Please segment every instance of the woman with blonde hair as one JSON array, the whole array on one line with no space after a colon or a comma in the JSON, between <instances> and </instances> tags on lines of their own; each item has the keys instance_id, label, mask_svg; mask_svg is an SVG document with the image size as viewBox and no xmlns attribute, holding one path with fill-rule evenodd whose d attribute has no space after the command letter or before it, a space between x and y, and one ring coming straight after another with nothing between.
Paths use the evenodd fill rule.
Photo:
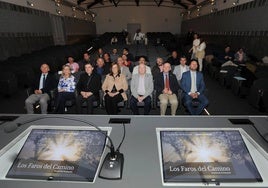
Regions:
<instances>
[{"instance_id":1,"label":"woman with blonde hair","mask_svg":"<svg viewBox=\"0 0 268 188\"><path fill-rule=\"evenodd\" d=\"M66 65L64 65L62 69L62 74L59 80L58 85L58 93L56 101L56 107L55 112L61 114L63 114L64 113L65 103L67 100L71 100L75 98L76 79L75 78L71 73L71 69L70 66Z\"/></svg>"},{"instance_id":2,"label":"woman with blonde hair","mask_svg":"<svg viewBox=\"0 0 268 188\"><path fill-rule=\"evenodd\" d=\"M128 88L128 84L125 75L121 74L120 68L118 64L116 63L112 63L111 67L110 72L106 77L102 86L102 89L105 93L104 98L105 102L105 106L107 114L111 115L116 114L118 113L118 109L117 104L122 101L126 101L127 99L126 91Z\"/></svg>"}]
</instances>

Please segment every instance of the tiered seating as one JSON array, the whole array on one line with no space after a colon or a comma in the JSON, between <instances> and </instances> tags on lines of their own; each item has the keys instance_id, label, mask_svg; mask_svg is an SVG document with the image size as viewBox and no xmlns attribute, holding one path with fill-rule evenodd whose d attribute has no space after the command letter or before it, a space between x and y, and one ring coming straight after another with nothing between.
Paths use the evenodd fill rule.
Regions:
<instances>
[{"instance_id":1,"label":"tiered seating","mask_svg":"<svg viewBox=\"0 0 268 188\"><path fill-rule=\"evenodd\" d=\"M242 97L248 97L249 104L262 111L268 110L268 94L266 86L268 85L267 79L268 77L268 66L265 66L256 62L260 61L256 59L255 56L249 55L254 58L250 59L244 64L237 66L229 66L221 67L221 63L218 62L217 57L220 52L222 48L218 46L214 45L209 45L207 52L207 56L205 59L205 72L212 78L219 81L219 84L229 89L231 87L233 94Z\"/></svg>"}]
</instances>

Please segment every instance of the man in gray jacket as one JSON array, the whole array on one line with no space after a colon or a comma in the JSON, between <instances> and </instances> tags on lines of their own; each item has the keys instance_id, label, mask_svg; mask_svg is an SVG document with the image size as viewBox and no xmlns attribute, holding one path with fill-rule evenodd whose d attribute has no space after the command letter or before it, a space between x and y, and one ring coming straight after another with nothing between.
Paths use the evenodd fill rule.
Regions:
<instances>
[{"instance_id":1,"label":"man in gray jacket","mask_svg":"<svg viewBox=\"0 0 268 188\"><path fill-rule=\"evenodd\" d=\"M138 74L136 74L132 76L131 87L131 91L132 95L130 99L130 107L134 115L139 115L138 103L144 102L144 115L148 115L150 111L151 107L151 97L153 90L153 79L151 74L146 73L146 68L145 64L140 64L138 68Z\"/></svg>"}]
</instances>

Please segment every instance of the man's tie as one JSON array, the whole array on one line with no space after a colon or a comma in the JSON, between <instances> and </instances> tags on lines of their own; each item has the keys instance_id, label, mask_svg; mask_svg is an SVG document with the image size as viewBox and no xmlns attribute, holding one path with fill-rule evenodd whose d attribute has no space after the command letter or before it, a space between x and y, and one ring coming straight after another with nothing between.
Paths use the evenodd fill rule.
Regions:
<instances>
[{"instance_id":1,"label":"man's tie","mask_svg":"<svg viewBox=\"0 0 268 188\"><path fill-rule=\"evenodd\" d=\"M166 74L165 77L165 88L169 90L170 88L170 86L168 74Z\"/></svg>"},{"instance_id":2,"label":"man's tie","mask_svg":"<svg viewBox=\"0 0 268 188\"><path fill-rule=\"evenodd\" d=\"M44 73L43 76L43 84L42 89L45 87L45 83L46 77Z\"/></svg>"},{"instance_id":3,"label":"man's tie","mask_svg":"<svg viewBox=\"0 0 268 188\"><path fill-rule=\"evenodd\" d=\"M194 93L197 91L196 84L196 73L195 72L191 72L191 92Z\"/></svg>"}]
</instances>

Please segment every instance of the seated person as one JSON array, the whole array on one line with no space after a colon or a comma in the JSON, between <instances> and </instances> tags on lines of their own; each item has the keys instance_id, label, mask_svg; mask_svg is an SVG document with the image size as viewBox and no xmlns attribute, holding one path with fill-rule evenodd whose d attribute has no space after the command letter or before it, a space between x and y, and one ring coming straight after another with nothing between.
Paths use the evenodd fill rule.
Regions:
<instances>
[{"instance_id":1,"label":"seated person","mask_svg":"<svg viewBox=\"0 0 268 188\"><path fill-rule=\"evenodd\" d=\"M173 50L171 56L167 59L167 63L168 61L171 65L172 66L180 65L179 64L179 59L177 51L174 50L174 52Z\"/></svg>"},{"instance_id":2,"label":"seated person","mask_svg":"<svg viewBox=\"0 0 268 188\"><path fill-rule=\"evenodd\" d=\"M117 44L118 40L116 36L113 36L111 40L111 44Z\"/></svg>"},{"instance_id":3,"label":"seated person","mask_svg":"<svg viewBox=\"0 0 268 188\"><path fill-rule=\"evenodd\" d=\"M156 59L156 64L153 66L152 71L153 78L155 81L156 76L161 72L163 71L163 59L159 57Z\"/></svg>"},{"instance_id":4,"label":"seated person","mask_svg":"<svg viewBox=\"0 0 268 188\"><path fill-rule=\"evenodd\" d=\"M171 115L175 116L178 105L178 100L177 95L179 88L178 82L175 75L171 73L171 67L170 63L166 62L165 62L163 66L163 72L158 74L156 77L154 86L156 91L156 96L160 101L160 114L165 116L168 103L168 101L171 105Z\"/></svg>"},{"instance_id":5,"label":"seated person","mask_svg":"<svg viewBox=\"0 0 268 188\"><path fill-rule=\"evenodd\" d=\"M76 82L75 77L71 74L71 70L70 66L66 65L64 65L62 71L62 75L59 80L58 87L58 94L56 100L56 104L55 113L62 114L64 113L65 103L68 99L69 100L75 99L75 94Z\"/></svg>"},{"instance_id":6,"label":"seated person","mask_svg":"<svg viewBox=\"0 0 268 188\"><path fill-rule=\"evenodd\" d=\"M126 55L127 57L127 61L129 61L133 62L135 60L133 55L130 53L129 54L129 49L128 48L124 48L123 51L123 55Z\"/></svg>"},{"instance_id":7,"label":"seated person","mask_svg":"<svg viewBox=\"0 0 268 188\"><path fill-rule=\"evenodd\" d=\"M245 52L244 52L243 48L240 48L235 54L235 61L239 64L243 64L247 61L247 57Z\"/></svg>"},{"instance_id":8,"label":"seated person","mask_svg":"<svg viewBox=\"0 0 268 188\"><path fill-rule=\"evenodd\" d=\"M122 57L118 57L117 61L117 65L118 64L120 68L121 74L124 74L126 78L128 83L130 82L132 76L130 72L128 67L124 65L124 61L123 61Z\"/></svg>"},{"instance_id":9,"label":"seated person","mask_svg":"<svg viewBox=\"0 0 268 188\"><path fill-rule=\"evenodd\" d=\"M178 81L179 85L182 77L182 75L183 73L189 71L189 66L186 65L187 61L187 58L184 56L183 55L180 59L180 64L176 66L175 67L173 73L176 77Z\"/></svg>"},{"instance_id":10,"label":"seated person","mask_svg":"<svg viewBox=\"0 0 268 188\"><path fill-rule=\"evenodd\" d=\"M219 55L218 60L219 60L221 65L225 63L226 62L235 60L234 59L234 54L231 50L230 46L226 46L223 53Z\"/></svg>"},{"instance_id":11,"label":"seated person","mask_svg":"<svg viewBox=\"0 0 268 188\"><path fill-rule=\"evenodd\" d=\"M144 64L146 67L146 73L149 74L153 74L151 72L151 68L148 66L146 66L146 61L144 57L140 57L139 59L139 63L138 61L139 65L142 64ZM138 65L134 67L133 70L132 75L137 74L138 74L138 67L140 67Z\"/></svg>"},{"instance_id":12,"label":"seated person","mask_svg":"<svg viewBox=\"0 0 268 188\"><path fill-rule=\"evenodd\" d=\"M144 64L140 64L138 70L138 74L133 75L133 77L131 83L131 91L132 95L130 99L130 107L134 115L139 115L139 110L137 104L137 102L144 102L144 115L148 115L150 111L151 107L151 97L153 90L153 82L152 75L146 73L146 67Z\"/></svg>"},{"instance_id":13,"label":"seated person","mask_svg":"<svg viewBox=\"0 0 268 188\"><path fill-rule=\"evenodd\" d=\"M122 57L124 65L128 67L131 73L133 70L133 66L132 62L128 60L127 56L123 54Z\"/></svg>"},{"instance_id":14,"label":"seated person","mask_svg":"<svg viewBox=\"0 0 268 188\"><path fill-rule=\"evenodd\" d=\"M88 52L85 52L83 55L83 60L82 60L78 62L79 66L81 69L81 71L84 71L85 65L86 64L90 63L90 65L91 63L94 67L93 60L91 60L90 55Z\"/></svg>"},{"instance_id":15,"label":"seated person","mask_svg":"<svg viewBox=\"0 0 268 188\"><path fill-rule=\"evenodd\" d=\"M68 63L65 65L67 65L71 68L71 72L74 73L78 72L79 71L79 67L78 63L74 62L74 58L72 57L68 57Z\"/></svg>"},{"instance_id":16,"label":"seated person","mask_svg":"<svg viewBox=\"0 0 268 188\"><path fill-rule=\"evenodd\" d=\"M109 69L110 69L109 65L105 64L103 58L98 58L96 62L96 67L95 65L94 72L99 75L100 75L102 79L106 77L105 76L109 73Z\"/></svg>"},{"instance_id":17,"label":"seated person","mask_svg":"<svg viewBox=\"0 0 268 188\"><path fill-rule=\"evenodd\" d=\"M191 115L198 115L202 113L204 109L208 104L208 100L205 96L204 93L205 89L205 85L203 77L203 75L201 72L197 71L198 66L198 62L195 60L191 60L190 67L189 65L190 70L184 73L183 73L181 81L181 88L183 91L183 101L186 108L187 108ZM194 106L192 102L197 101L198 106Z\"/></svg>"},{"instance_id":18,"label":"seated person","mask_svg":"<svg viewBox=\"0 0 268 188\"><path fill-rule=\"evenodd\" d=\"M104 53L102 48L99 48L96 55L95 59L102 58L103 58Z\"/></svg>"},{"instance_id":19,"label":"seated person","mask_svg":"<svg viewBox=\"0 0 268 188\"><path fill-rule=\"evenodd\" d=\"M103 56L104 62L106 66L110 67L112 63L110 59L110 54L108 53L104 53Z\"/></svg>"},{"instance_id":20,"label":"seated person","mask_svg":"<svg viewBox=\"0 0 268 188\"><path fill-rule=\"evenodd\" d=\"M118 55L117 50L115 47L112 51L112 54L110 54L110 61L112 62L116 62L118 57L119 57L119 53Z\"/></svg>"},{"instance_id":21,"label":"seated person","mask_svg":"<svg viewBox=\"0 0 268 188\"><path fill-rule=\"evenodd\" d=\"M104 97L105 101L105 106L107 114L112 115L114 115L118 113L118 109L117 104L122 101L126 101L127 99L126 90L128 89L128 85L126 80L125 75L121 74L119 66L117 63L113 63L111 67L111 71L110 72L106 77L102 86L102 89L105 93Z\"/></svg>"},{"instance_id":22,"label":"seated person","mask_svg":"<svg viewBox=\"0 0 268 188\"><path fill-rule=\"evenodd\" d=\"M33 86L34 93L29 96L25 101L25 103L26 109L28 114L32 114L34 113L33 106L36 102L39 102L40 103L41 111L42 114L47 114L48 102L49 101L51 97L50 95L50 91L56 88L56 80L53 74L49 73L50 69L48 65L49 64L42 64L40 68L41 72L36 78L34 83Z\"/></svg>"},{"instance_id":23,"label":"seated person","mask_svg":"<svg viewBox=\"0 0 268 188\"><path fill-rule=\"evenodd\" d=\"M92 114L93 112L93 102L99 99L99 91L101 87L101 77L97 74L93 73L93 66L89 63L85 65L85 73L81 74L78 82L76 88L78 95L76 98L76 103L77 113L80 114L82 113L82 105L86 100L87 106L87 112L88 114Z\"/></svg>"},{"instance_id":24,"label":"seated person","mask_svg":"<svg viewBox=\"0 0 268 188\"><path fill-rule=\"evenodd\" d=\"M141 29L138 29L134 35L133 42L134 40L136 44L142 44L143 39L144 41L144 36L145 36L141 31Z\"/></svg>"}]
</instances>

